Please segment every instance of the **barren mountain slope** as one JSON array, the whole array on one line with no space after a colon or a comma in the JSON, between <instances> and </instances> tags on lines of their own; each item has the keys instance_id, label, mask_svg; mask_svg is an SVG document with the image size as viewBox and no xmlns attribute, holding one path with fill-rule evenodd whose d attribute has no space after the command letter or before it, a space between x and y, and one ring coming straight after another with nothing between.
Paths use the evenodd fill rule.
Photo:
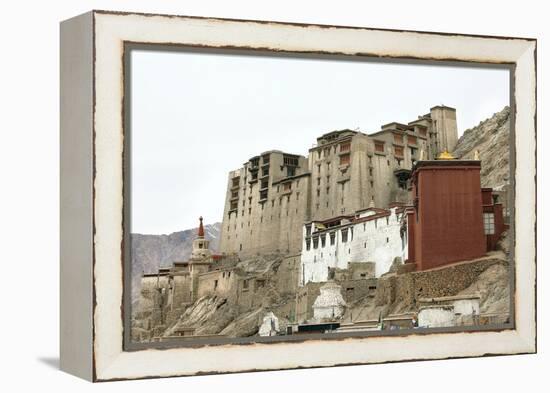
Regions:
<instances>
[{"instance_id":1,"label":"barren mountain slope","mask_svg":"<svg viewBox=\"0 0 550 393\"><path fill-rule=\"evenodd\" d=\"M482 159L481 178L482 187L490 187L497 188L509 182L509 152L510 108L506 107L501 111L496 113L490 118L481 122L478 126L466 130L460 139L453 153L455 157L460 158L473 159L476 150L478 150L481 161Z\"/></svg>"}]
</instances>

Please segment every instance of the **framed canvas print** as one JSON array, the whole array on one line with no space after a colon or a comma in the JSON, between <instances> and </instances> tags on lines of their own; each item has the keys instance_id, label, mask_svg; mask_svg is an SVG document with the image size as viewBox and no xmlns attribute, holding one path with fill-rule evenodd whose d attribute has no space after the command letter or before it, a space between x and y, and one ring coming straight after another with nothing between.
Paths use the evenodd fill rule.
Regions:
<instances>
[{"instance_id":1,"label":"framed canvas print","mask_svg":"<svg viewBox=\"0 0 550 393\"><path fill-rule=\"evenodd\" d=\"M61 368L92 381L191 375L527 353L536 352L536 193L536 40L532 39L162 15L93 11L61 23Z\"/></svg>"}]
</instances>

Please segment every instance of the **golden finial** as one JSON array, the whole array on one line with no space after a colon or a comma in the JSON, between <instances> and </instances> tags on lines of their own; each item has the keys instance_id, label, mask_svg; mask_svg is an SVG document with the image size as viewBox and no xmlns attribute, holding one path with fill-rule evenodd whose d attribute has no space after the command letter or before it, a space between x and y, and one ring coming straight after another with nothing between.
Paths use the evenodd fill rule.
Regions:
<instances>
[{"instance_id":1,"label":"golden finial","mask_svg":"<svg viewBox=\"0 0 550 393\"><path fill-rule=\"evenodd\" d=\"M474 153L474 160L475 160L479 161L480 159L480 157L479 150L475 150Z\"/></svg>"},{"instance_id":2,"label":"golden finial","mask_svg":"<svg viewBox=\"0 0 550 393\"><path fill-rule=\"evenodd\" d=\"M438 157L437 159L440 160L452 160L456 158L446 150L444 150Z\"/></svg>"}]
</instances>

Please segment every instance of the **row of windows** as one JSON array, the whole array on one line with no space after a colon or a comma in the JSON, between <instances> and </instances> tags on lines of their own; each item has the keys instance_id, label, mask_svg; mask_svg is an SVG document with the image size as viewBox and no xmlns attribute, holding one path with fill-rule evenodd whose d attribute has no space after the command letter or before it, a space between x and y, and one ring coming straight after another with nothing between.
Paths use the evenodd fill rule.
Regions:
<instances>
[{"instance_id":1,"label":"row of windows","mask_svg":"<svg viewBox=\"0 0 550 393\"><path fill-rule=\"evenodd\" d=\"M325 245L325 241L326 233L316 236L315 234L313 237L313 241L314 249L318 248L315 245L319 238L321 238L321 244L323 248ZM340 230L341 234L342 242L347 242L348 238L348 228L344 228ZM306 238L310 238L312 226L307 224L306 229ZM334 230L333 232L329 232L329 236L331 240L329 245L334 245L335 234ZM390 216L385 217L386 222L386 226L388 226L390 221ZM351 227L349 232L351 235L351 240L353 240L353 227ZM376 229L378 226L378 219L374 219L374 223ZM363 224L363 232L365 232L367 223L365 221ZM306 247L309 251L308 245L310 239L306 239Z\"/></svg>"},{"instance_id":2,"label":"row of windows","mask_svg":"<svg viewBox=\"0 0 550 393\"><path fill-rule=\"evenodd\" d=\"M314 236L306 239L306 250L311 250L311 244L313 244L313 249L317 249L319 245L319 238L321 241L321 247L324 248L326 244L327 238L327 233L318 236ZM344 244L348 241L348 234L351 238L353 241L353 228L344 228L340 230L341 240ZM337 232L333 231L328 233L330 245L334 245L336 240L336 233Z\"/></svg>"},{"instance_id":3,"label":"row of windows","mask_svg":"<svg viewBox=\"0 0 550 393\"><path fill-rule=\"evenodd\" d=\"M406 135L407 137L407 144L411 145L416 145L417 143L417 137L413 135ZM396 134L394 133L393 135L395 143L402 144L404 143L404 139L402 134Z\"/></svg>"},{"instance_id":4,"label":"row of windows","mask_svg":"<svg viewBox=\"0 0 550 393\"><path fill-rule=\"evenodd\" d=\"M287 207L285 214L287 216L289 216L289 210ZM260 216L260 223L263 223L263 216ZM240 227L243 228L244 226L244 222L241 222ZM296 208L294 213L297 214L298 214L298 208ZM237 229L237 225L235 222L234 227L235 231ZM272 222L273 218L273 215L270 215L270 219ZM230 230L230 226L228 224L227 228L228 232ZM278 217L279 218L281 218L281 212L279 212ZM247 226L250 227L250 221L248 221ZM249 213L250 215L250 210Z\"/></svg>"},{"instance_id":5,"label":"row of windows","mask_svg":"<svg viewBox=\"0 0 550 393\"><path fill-rule=\"evenodd\" d=\"M347 142L343 142L338 145L333 145L332 148L334 152L335 154L338 147L339 152L347 152L351 150L351 142L349 141ZM320 159L323 157L328 157L331 153L331 147L325 147L325 148L317 150L317 158Z\"/></svg>"}]
</instances>

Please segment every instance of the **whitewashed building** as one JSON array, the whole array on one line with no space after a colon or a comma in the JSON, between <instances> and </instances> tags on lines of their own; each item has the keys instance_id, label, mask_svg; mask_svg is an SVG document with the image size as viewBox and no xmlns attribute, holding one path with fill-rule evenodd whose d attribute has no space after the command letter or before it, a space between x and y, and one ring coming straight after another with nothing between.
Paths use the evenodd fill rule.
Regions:
<instances>
[{"instance_id":1,"label":"whitewashed building","mask_svg":"<svg viewBox=\"0 0 550 393\"><path fill-rule=\"evenodd\" d=\"M390 209L382 209L371 207L349 216L341 216L323 221L315 221L305 224L303 228L303 241L301 259L301 270L300 285L304 285L308 282L323 282L328 281L330 268L347 269L349 263L371 262L375 263L375 276L377 277L389 271L394 259L399 256L403 262L407 257L407 241L404 222L404 209L400 207L394 207Z\"/></svg>"}]
</instances>

